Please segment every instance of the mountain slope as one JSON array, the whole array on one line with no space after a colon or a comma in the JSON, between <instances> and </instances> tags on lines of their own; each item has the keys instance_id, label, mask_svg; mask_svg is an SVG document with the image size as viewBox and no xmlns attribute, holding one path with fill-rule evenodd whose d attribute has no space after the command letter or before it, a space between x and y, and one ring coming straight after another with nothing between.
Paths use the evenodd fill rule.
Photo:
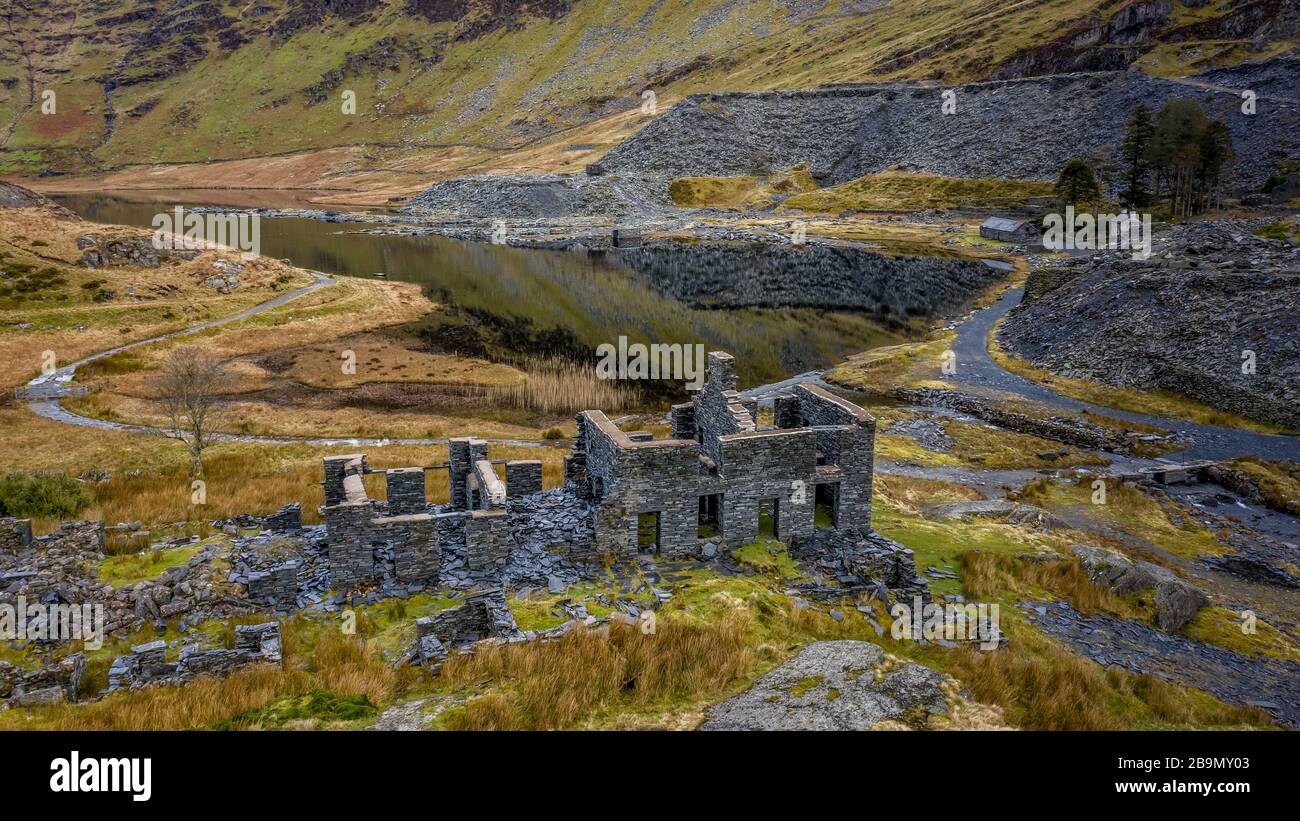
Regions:
<instances>
[{"instance_id":1,"label":"mountain slope","mask_svg":"<svg viewBox=\"0 0 1300 821\"><path fill-rule=\"evenodd\" d=\"M89 0L0 0L0 172L83 171L132 163L191 162L269 155L345 145L396 146L400 154L456 144L500 151L640 106L642 90L653 89L663 102L697 91L807 88L823 82L937 78L949 83L1069 70L1122 67L1137 59L1164 73L1229 64L1294 48L1299 30L1293 5L1281 0L1006 0L552 0ZM608 139L615 143L651 117L636 114ZM56 113L41 113L44 91L55 91ZM344 91L355 92L356 114L341 112Z\"/></svg>"}]
</instances>

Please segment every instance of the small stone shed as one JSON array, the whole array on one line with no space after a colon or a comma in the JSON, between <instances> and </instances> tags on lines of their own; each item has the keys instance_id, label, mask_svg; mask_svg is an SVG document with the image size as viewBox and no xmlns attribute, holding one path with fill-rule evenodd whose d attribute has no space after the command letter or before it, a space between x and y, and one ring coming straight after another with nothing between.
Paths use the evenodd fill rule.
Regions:
<instances>
[{"instance_id":1,"label":"small stone shed","mask_svg":"<svg viewBox=\"0 0 1300 821\"><path fill-rule=\"evenodd\" d=\"M980 228L980 236L984 238L1008 242L1032 242L1037 240L1040 234L1037 224L1031 220L1016 220L998 217L992 217L984 221Z\"/></svg>"}]
</instances>

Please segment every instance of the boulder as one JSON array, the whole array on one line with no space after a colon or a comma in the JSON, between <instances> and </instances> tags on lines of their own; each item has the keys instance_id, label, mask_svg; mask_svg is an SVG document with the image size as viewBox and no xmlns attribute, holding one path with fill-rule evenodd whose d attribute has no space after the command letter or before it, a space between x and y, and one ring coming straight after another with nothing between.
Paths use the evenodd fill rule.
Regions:
<instances>
[{"instance_id":1,"label":"boulder","mask_svg":"<svg viewBox=\"0 0 1300 821\"><path fill-rule=\"evenodd\" d=\"M1160 628L1167 632L1176 632L1195 616L1199 609L1209 603L1208 599L1199 588L1165 568L1145 561L1133 561L1119 553L1100 547L1076 544L1070 549L1082 564L1090 580L1095 584L1109 589L1117 595L1126 595L1153 588L1156 594L1157 622Z\"/></svg>"},{"instance_id":2,"label":"boulder","mask_svg":"<svg viewBox=\"0 0 1300 821\"><path fill-rule=\"evenodd\" d=\"M930 716L948 714L949 710L943 687L946 681L944 674L914 663L891 664L880 647L867 641L819 641L806 646L796 657L763 675L749 691L709 708L701 730L868 730L884 722L924 723Z\"/></svg>"}]
</instances>

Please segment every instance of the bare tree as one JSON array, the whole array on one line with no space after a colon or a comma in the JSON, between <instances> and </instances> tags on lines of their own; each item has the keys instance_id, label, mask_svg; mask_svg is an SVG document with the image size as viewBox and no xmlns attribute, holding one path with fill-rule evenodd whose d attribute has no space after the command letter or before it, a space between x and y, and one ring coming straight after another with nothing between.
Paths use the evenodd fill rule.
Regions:
<instances>
[{"instance_id":1,"label":"bare tree","mask_svg":"<svg viewBox=\"0 0 1300 821\"><path fill-rule=\"evenodd\" d=\"M193 469L196 476L203 473L202 452L211 445L212 432L218 423L220 410L218 399L228 385L229 380L220 360L212 354L195 347L184 347L172 350L167 357L158 377L157 388L162 403L169 420L169 435L186 443L193 459Z\"/></svg>"}]
</instances>

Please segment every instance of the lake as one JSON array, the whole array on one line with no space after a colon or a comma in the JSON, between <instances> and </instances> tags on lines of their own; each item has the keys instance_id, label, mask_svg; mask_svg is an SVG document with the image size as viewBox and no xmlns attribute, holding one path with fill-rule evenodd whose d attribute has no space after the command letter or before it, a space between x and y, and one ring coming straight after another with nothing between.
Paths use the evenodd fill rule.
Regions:
<instances>
[{"instance_id":1,"label":"lake","mask_svg":"<svg viewBox=\"0 0 1300 821\"><path fill-rule=\"evenodd\" d=\"M903 341L915 335L914 325L859 310L816 307L704 306L683 301L649 278L607 256L582 252L528 249L430 236L386 236L363 233L366 225L301 218L268 218L261 221L261 250L265 256L288 259L297 266L337 275L369 277L380 271L390 279L419 283L431 299L447 307L428 316L417 329L438 347L460 349L467 338L489 355L574 354L626 336L630 342L700 343L735 354L742 388L833 365L848 354ZM179 205L190 207L212 204L212 199L185 201L184 194L152 199L146 192L62 195L55 199L84 218L97 222L150 227L155 215ZM243 191L235 205L252 207L258 199Z\"/></svg>"}]
</instances>

